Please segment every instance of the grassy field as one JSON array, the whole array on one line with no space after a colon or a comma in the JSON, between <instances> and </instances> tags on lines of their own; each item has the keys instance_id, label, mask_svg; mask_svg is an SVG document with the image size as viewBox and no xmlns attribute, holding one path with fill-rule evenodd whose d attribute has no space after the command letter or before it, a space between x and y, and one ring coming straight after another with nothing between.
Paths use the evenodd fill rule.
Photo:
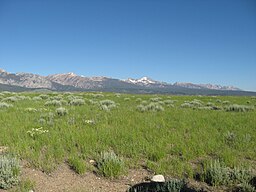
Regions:
<instances>
[{"instance_id":1,"label":"grassy field","mask_svg":"<svg viewBox=\"0 0 256 192\"><path fill-rule=\"evenodd\" d=\"M19 93L1 92L0 97L0 146L8 148L8 152L23 160L28 161L32 167L36 168L48 173L54 170L60 164L67 162L73 170L80 174L90 171L95 171L105 177L113 178L125 175L130 169L145 167L155 173L177 178L195 178L199 173L199 178L207 182L208 173L205 167L219 162L222 166L233 169L256 171L256 113L256 97L186 96L158 95L137 95L106 93L50 93L46 94L36 93ZM210 185L221 185L221 183L209 181ZM94 166L87 162L94 160Z\"/></svg>"}]
</instances>

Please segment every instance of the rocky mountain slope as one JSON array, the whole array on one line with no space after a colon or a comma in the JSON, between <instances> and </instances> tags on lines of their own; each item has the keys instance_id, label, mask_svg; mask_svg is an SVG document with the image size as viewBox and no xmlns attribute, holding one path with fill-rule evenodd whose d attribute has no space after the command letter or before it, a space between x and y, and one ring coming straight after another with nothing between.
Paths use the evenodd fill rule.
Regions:
<instances>
[{"instance_id":1,"label":"rocky mountain slope","mask_svg":"<svg viewBox=\"0 0 256 192\"><path fill-rule=\"evenodd\" d=\"M0 84L5 85L27 88L32 89L46 89L60 91L68 90L72 91L79 90L75 87L71 86L66 86L62 84L57 83L47 79L46 77L40 75L29 73L9 73L2 69L0 69Z\"/></svg>"},{"instance_id":2,"label":"rocky mountain slope","mask_svg":"<svg viewBox=\"0 0 256 192\"><path fill-rule=\"evenodd\" d=\"M19 90L30 89L44 89L58 91L102 91L117 92L140 93L161 93L184 94L207 94L216 95L220 94L229 95L238 95L246 92L239 90L241 89L231 86L226 86L207 84L179 83L178 82L173 84L158 81L145 77L138 79L134 79L130 78L126 80L123 80L105 77L86 77L77 75L73 73L59 74L44 76L39 75L30 73L10 73L0 68L0 91L4 86L4 90L8 89L8 86L13 88L11 90L19 87Z\"/></svg>"},{"instance_id":3,"label":"rocky mountain slope","mask_svg":"<svg viewBox=\"0 0 256 192\"><path fill-rule=\"evenodd\" d=\"M197 84L189 83L177 82L175 83L174 84L174 85L188 88L197 89L206 89L221 90L225 90L238 91L240 90L241 92L241 89L238 88L233 86L223 86L219 85L207 84Z\"/></svg>"}]
</instances>

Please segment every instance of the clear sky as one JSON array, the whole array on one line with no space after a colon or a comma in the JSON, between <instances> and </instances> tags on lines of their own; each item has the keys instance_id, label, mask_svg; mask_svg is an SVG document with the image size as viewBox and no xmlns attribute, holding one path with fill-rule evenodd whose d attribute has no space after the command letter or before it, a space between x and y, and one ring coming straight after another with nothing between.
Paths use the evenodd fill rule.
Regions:
<instances>
[{"instance_id":1,"label":"clear sky","mask_svg":"<svg viewBox=\"0 0 256 192\"><path fill-rule=\"evenodd\" d=\"M87 76L105 76L124 79L131 77L136 78L147 76L157 80L173 83L177 81L181 82L208 83L237 86L243 89L256 91L256 0L251 0L0 0L0 68L10 72L30 72L43 75L59 73L72 72Z\"/></svg>"}]
</instances>

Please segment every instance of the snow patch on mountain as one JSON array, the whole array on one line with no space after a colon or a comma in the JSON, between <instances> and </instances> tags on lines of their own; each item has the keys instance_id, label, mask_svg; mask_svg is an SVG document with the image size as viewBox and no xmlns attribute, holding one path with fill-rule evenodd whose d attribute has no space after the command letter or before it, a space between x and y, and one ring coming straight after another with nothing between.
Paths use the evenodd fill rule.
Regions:
<instances>
[{"instance_id":1,"label":"snow patch on mountain","mask_svg":"<svg viewBox=\"0 0 256 192\"><path fill-rule=\"evenodd\" d=\"M139 79L128 78L127 80L123 80L126 82L139 85L147 85L160 84L160 82L150 79L152 78L145 77L143 77Z\"/></svg>"}]
</instances>

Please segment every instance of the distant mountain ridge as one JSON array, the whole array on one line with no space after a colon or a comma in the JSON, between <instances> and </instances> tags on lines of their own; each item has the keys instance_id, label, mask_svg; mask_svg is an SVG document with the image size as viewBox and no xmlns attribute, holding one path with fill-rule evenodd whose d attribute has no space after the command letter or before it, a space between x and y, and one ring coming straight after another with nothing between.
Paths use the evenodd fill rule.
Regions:
<instances>
[{"instance_id":1,"label":"distant mountain ridge","mask_svg":"<svg viewBox=\"0 0 256 192\"><path fill-rule=\"evenodd\" d=\"M205 89L222 90L238 91L242 91L242 90L236 87L232 86L225 86L209 84L197 84L181 82L177 82L173 84L168 83L164 82L160 82L160 81L153 80L147 77L143 77L139 79L132 79L130 78L124 81L126 82L139 85L149 86L156 85L162 87L166 86L167 85L172 85L186 88L197 89Z\"/></svg>"},{"instance_id":2,"label":"distant mountain ridge","mask_svg":"<svg viewBox=\"0 0 256 192\"><path fill-rule=\"evenodd\" d=\"M207 84L197 84L189 83L181 82L178 82L174 83L174 85L188 88L197 89L207 89L222 90L227 90L238 91L242 91L242 89L232 86L223 86L219 85Z\"/></svg>"},{"instance_id":3,"label":"distant mountain ridge","mask_svg":"<svg viewBox=\"0 0 256 192\"><path fill-rule=\"evenodd\" d=\"M177 82L173 84L164 82L157 81L147 77L143 77L139 79L134 79L130 78L126 80L123 80L106 77L86 77L77 75L73 73L56 74L45 76L29 73L9 73L2 69L0 69L0 90L3 86L6 90L8 86L12 86L12 90L13 88L18 87L30 89L44 89L56 91L100 91L136 93L161 93L184 94L216 94L233 95L239 94L245 92L240 89L232 86L226 86L207 84L203 84L183 83Z\"/></svg>"}]
</instances>

